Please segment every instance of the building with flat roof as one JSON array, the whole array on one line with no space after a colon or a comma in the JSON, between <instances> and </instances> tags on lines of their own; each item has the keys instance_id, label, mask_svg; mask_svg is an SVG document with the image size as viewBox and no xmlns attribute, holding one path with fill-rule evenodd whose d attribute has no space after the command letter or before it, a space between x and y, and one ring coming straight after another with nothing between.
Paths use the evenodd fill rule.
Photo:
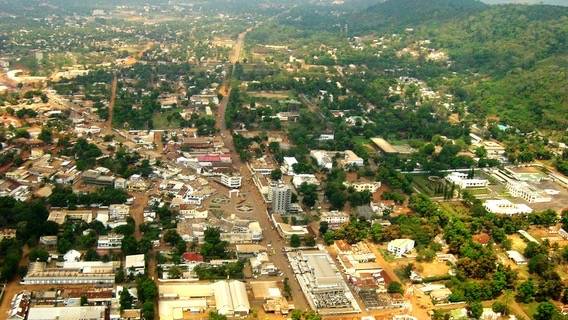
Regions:
<instances>
[{"instance_id":1,"label":"building with flat roof","mask_svg":"<svg viewBox=\"0 0 568 320\"><path fill-rule=\"evenodd\" d=\"M97 241L97 249L102 249L100 250L109 249L120 249L122 244L122 241L124 237L125 236L121 234L117 234L111 233L107 235L101 235Z\"/></svg>"},{"instance_id":2,"label":"building with flat roof","mask_svg":"<svg viewBox=\"0 0 568 320\"><path fill-rule=\"evenodd\" d=\"M145 258L144 254L138 254L136 255L128 255L125 257L125 261L124 268L127 273L127 274L137 276L135 275L140 275L145 273Z\"/></svg>"},{"instance_id":3,"label":"building with flat roof","mask_svg":"<svg viewBox=\"0 0 568 320\"><path fill-rule=\"evenodd\" d=\"M529 214L533 212L533 209L528 206L524 204L519 204L513 203L506 199L498 199L496 200L489 200L485 201L483 205L488 212L497 214L501 214L509 216L520 214Z\"/></svg>"},{"instance_id":4,"label":"building with flat roof","mask_svg":"<svg viewBox=\"0 0 568 320\"><path fill-rule=\"evenodd\" d=\"M45 306L35 306L30 308L27 319L32 320L106 320L106 306L63 306L59 307Z\"/></svg>"},{"instance_id":5,"label":"building with flat roof","mask_svg":"<svg viewBox=\"0 0 568 320\"><path fill-rule=\"evenodd\" d=\"M348 222L350 218L348 214L342 211L333 210L333 211L322 212L320 216L320 221L324 221L328 223L328 224L331 229L335 229Z\"/></svg>"},{"instance_id":6,"label":"building with flat roof","mask_svg":"<svg viewBox=\"0 0 568 320\"><path fill-rule=\"evenodd\" d=\"M212 283L208 282L187 282L161 283L158 288L159 296L159 319L164 320L171 320L184 319L185 315L205 312L209 309L214 307L220 314L232 317L235 316L245 316L249 314L250 310L250 305L245 285L243 282L235 280L223 280Z\"/></svg>"},{"instance_id":7,"label":"building with flat roof","mask_svg":"<svg viewBox=\"0 0 568 320\"><path fill-rule=\"evenodd\" d=\"M326 169L331 170L333 166L333 160L328 151L322 150L311 150L310 152L310 156L314 158L319 166Z\"/></svg>"},{"instance_id":8,"label":"building with flat roof","mask_svg":"<svg viewBox=\"0 0 568 320\"><path fill-rule=\"evenodd\" d=\"M414 249L415 241L410 239L396 239L389 242L387 248L388 252L389 252L399 257L404 255L413 250Z\"/></svg>"},{"instance_id":9,"label":"building with flat roof","mask_svg":"<svg viewBox=\"0 0 568 320\"><path fill-rule=\"evenodd\" d=\"M242 176L238 175L222 174L220 176L220 183L229 188L233 189L237 189L241 187L242 180Z\"/></svg>"},{"instance_id":10,"label":"building with flat roof","mask_svg":"<svg viewBox=\"0 0 568 320\"><path fill-rule=\"evenodd\" d=\"M349 313L355 313L360 312L360 308L332 259L327 252L320 250L302 250L287 253L293 271L306 297L311 308L318 311L322 315L330 314Z\"/></svg>"},{"instance_id":11,"label":"building with flat roof","mask_svg":"<svg viewBox=\"0 0 568 320\"><path fill-rule=\"evenodd\" d=\"M360 167L364 166L364 159L363 159L356 154L351 150L346 150L344 153L344 157L340 161L341 165L344 167L349 167L351 166L356 167Z\"/></svg>"},{"instance_id":12,"label":"building with flat roof","mask_svg":"<svg viewBox=\"0 0 568 320\"><path fill-rule=\"evenodd\" d=\"M290 208L292 192L290 186L282 184L272 187L272 213L286 214Z\"/></svg>"},{"instance_id":13,"label":"building with flat roof","mask_svg":"<svg viewBox=\"0 0 568 320\"><path fill-rule=\"evenodd\" d=\"M42 284L49 285L72 284L114 284L115 278L115 264L112 262L91 261L93 262L78 261L80 262L65 262L63 265L49 268L45 262L31 262L28 269L26 276L22 279L21 283L25 285L31 285Z\"/></svg>"},{"instance_id":14,"label":"building with flat roof","mask_svg":"<svg viewBox=\"0 0 568 320\"><path fill-rule=\"evenodd\" d=\"M65 210L52 210L49 212L48 221L52 221L60 225L65 223L68 219L77 220L82 220L88 223L92 222L93 218L93 214L92 210L69 210L63 209Z\"/></svg>"},{"instance_id":15,"label":"building with flat roof","mask_svg":"<svg viewBox=\"0 0 568 320\"><path fill-rule=\"evenodd\" d=\"M445 179L449 182L454 184L462 189L471 188L480 188L489 186L489 181L485 179L481 179L469 178L467 173L457 172L453 172L447 175Z\"/></svg>"},{"instance_id":16,"label":"building with flat roof","mask_svg":"<svg viewBox=\"0 0 568 320\"><path fill-rule=\"evenodd\" d=\"M552 201L552 197L545 192L539 189L535 186L528 183L524 181L520 181L510 180L506 185L506 189L512 196L523 199L529 203L539 203L548 202Z\"/></svg>"},{"instance_id":17,"label":"building with flat roof","mask_svg":"<svg viewBox=\"0 0 568 320\"><path fill-rule=\"evenodd\" d=\"M350 183L345 181L343 184L347 187L351 187L356 190L355 191L359 192L368 191L371 193L375 193L381 186L381 182L380 181L368 182L356 182Z\"/></svg>"}]
</instances>

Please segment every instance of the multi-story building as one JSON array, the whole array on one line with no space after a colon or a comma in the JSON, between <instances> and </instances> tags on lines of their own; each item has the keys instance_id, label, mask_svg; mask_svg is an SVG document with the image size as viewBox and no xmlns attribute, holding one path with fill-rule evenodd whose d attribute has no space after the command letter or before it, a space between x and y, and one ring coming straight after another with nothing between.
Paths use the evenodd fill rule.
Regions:
<instances>
[{"instance_id":1,"label":"multi-story building","mask_svg":"<svg viewBox=\"0 0 568 320\"><path fill-rule=\"evenodd\" d=\"M453 172L447 176L446 175L446 180L450 182L463 189L470 188L480 188L489 186L489 181L485 179L481 179L469 178L467 173Z\"/></svg>"},{"instance_id":2,"label":"multi-story building","mask_svg":"<svg viewBox=\"0 0 568 320\"><path fill-rule=\"evenodd\" d=\"M106 235L101 235L98 240L97 243L97 249L117 249L121 248L122 242L124 235L120 234L110 234Z\"/></svg>"},{"instance_id":3,"label":"multi-story building","mask_svg":"<svg viewBox=\"0 0 568 320\"><path fill-rule=\"evenodd\" d=\"M286 214L290 208L292 192L290 186L282 184L275 186L273 186L272 191L272 212L275 213Z\"/></svg>"},{"instance_id":4,"label":"multi-story building","mask_svg":"<svg viewBox=\"0 0 568 320\"><path fill-rule=\"evenodd\" d=\"M145 258L144 254L138 254L136 255L128 255L125 257L125 261L124 268L127 274L130 275L136 276L137 275L141 275L145 273Z\"/></svg>"},{"instance_id":5,"label":"multi-story building","mask_svg":"<svg viewBox=\"0 0 568 320\"><path fill-rule=\"evenodd\" d=\"M359 192L368 191L371 193L375 193L381 186L381 182L376 181L378 182L353 182L355 183L344 182L344 185L349 188L349 187L353 187L355 191Z\"/></svg>"},{"instance_id":6,"label":"multi-story building","mask_svg":"<svg viewBox=\"0 0 568 320\"><path fill-rule=\"evenodd\" d=\"M493 213L498 214L502 214L510 216L520 214L527 214L532 213L533 209L524 204L515 204L508 200L504 199L499 199L497 200L489 200L485 201L484 206L487 211Z\"/></svg>"},{"instance_id":7,"label":"multi-story building","mask_svg":"<svg viewBox=\"0 0 568 320\"><path fill-rule=\"evenodd\" d=\"M115 271L114 263L112 262L89 261L89 262L80 261L78 262L65 262L61 267L48 267L45 262L34 262L30 263L27 274L22 280L22 284L29 285L43 284L47 285L62 284L114 284L115 278L114 269Z\"/></svg>"},{"instance_id":8,"label":"multi-story building","mask_svg":"<svg viewBox=\"0 0 568 320\"><path fill-rule=\"evenodd\" d=\"M349 222L349 215L346 213L342 211L338 211L334 210L336 211L323 212L320 217L320 221L324 221L328 223L329 227L333 229L337 228L345 223Z\"/></svg>"},{"instance_id":9,"label":"multi-story building","mask_svg":"<svg viewBox=\"0 0 568 320\"><path fill-rule=\"evenodd\" d=\"M221 174L220 177L220 183L224 185L229 188L236 189L241 187L242 179L242 177L238 175Z\"/></svg>"},{"instance_id":10,"label":"multi-story building","mask_svg":"<svg viewBox=\"0 0 568 320\"><path fill-rule=\"evenodd\" d=\"M414 244L415 244L414 240L408 239L397 239L390 241L388 244L387 250L391 253L399 257L404 255L414 249Z\"/></svg>"},{"instance_id":11,"label":"multi-story building","mask_svg":"<svg viewBox=\"0 0 568 320\"><path fill-rule=\"evenodd\" d=\"M530 203L536 203L549 202L553 199L549 195L530 184L526 182L522 181L514 181L512 180L507 183L506 188L511 195L515 197L521 198Z\"/></svg>"}]
</instances>

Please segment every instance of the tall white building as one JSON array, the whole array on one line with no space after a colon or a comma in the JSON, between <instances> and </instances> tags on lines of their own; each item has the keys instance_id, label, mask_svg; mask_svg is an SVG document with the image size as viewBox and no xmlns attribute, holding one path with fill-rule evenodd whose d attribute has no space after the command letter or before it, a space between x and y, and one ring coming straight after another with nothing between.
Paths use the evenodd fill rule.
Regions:
<instances>
[{"instance_id":1,"label":"tall white building","mask_svg":"<svg viewBox=\"0 0 568 320\"><path fill-rule=\"evenodd\" d=\"M280 184L272 187L272 212L277 213L283 214L287 213L290 207L292 191L289 185Z\"/></svg>"}]
</instances>

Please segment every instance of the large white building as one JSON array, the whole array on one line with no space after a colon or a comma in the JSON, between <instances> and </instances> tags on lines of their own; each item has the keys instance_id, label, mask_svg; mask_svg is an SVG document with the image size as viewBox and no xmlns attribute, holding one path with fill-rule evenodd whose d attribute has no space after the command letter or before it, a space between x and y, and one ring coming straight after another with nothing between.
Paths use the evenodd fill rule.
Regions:
<instances>
[{"instance_id":1,"label":"large white building","mask_svg":"<svg viewBox=\"0 0 568 320\"><path fill-rule=\"evenodd\" d=\"M219 314L229 316L245 316L249 314L250 310L250 306L247 295L246 288L244 283L236 280L229 281L219 281L213 284L216 308Z\"/></svg>"},{"instance_id":2,"label":"large white building","mask_svg":"<svg viewBox=\"0 0 568 320\"><path fill-rule=\"evenodd\" d=\"M292 192L290 186L282 184L272 187L272 212L277 213L283 214L287 213L290 207L291 202L291 198Z\"/></svg>"},{"instance_id":3,"label":"large white building","mask_svg":"<svg viewBox=\"0 0 568 320\"><path fill-rule=\"evenodd\" d=\"M333 210L335 211L323 212L322 214L321 212L320 221L324 221L327 222L331 229L336 228L340 226L345 223L349 222L349 215L342 211Z\"/></svg>"},{"instance_id":4,"label":"large white building","mask_svg":"<svg viewBox=\"0 0 568 320\"><path fill-rule=\"evenodd\" d=\"M331 170L333 166L333 160L329 155L328 151L322 150L311 150L310 152L310 156L314 158L319 166L326 169Z\"/></svg>"},{"instance_id":5,"label":"large white building","mask_svg":"<svg viewBox=\"0 0 568 320\"><path fill-rule=\"evenodd\" d=\"M319 180L317 178L314 174L295 174L292 179L292 183L296 189L300 188L300 187L303 183L315 185L319 186L320 184Z\"/></svg>"},{"instance_id":6,"label":"large white building","mask_svg":"<svg viewBox=\"0 0 568 320\"><path fill-rule=\"evenodd\" d=\"M49 285L74 284L114 284L115 278L115 264L112 262L88 261L80 261L78 262L66 262L60 267L47 267L46 262L31 262L26 275L20 283L34 285L38 284Z\"/></svg>"},{"instance_id":7,"label":"large white building","mask_svg":"<svg viewBox=\"0 0 568 320\"><path fill-rule=\"evenodd\" d=\"M97 249L117 249L121 248L122 242L124 235L120 234L110 234L106 235L101 235L98 240L97 243Z\"/></svg>"},{"instance_id":8,"label":"large white building","mask_svg":"<svg viewBox=\"0 0 568 320\"><path fill-rule=\"evenodd\" d=\"M242 179L242 177L238 175L234 175L222 174L220 177L220 183L231 189L236 189L241 187Z\"/></svg>"},{"instance_id":9,"label":"large white building","mask_svg":"<svg viewBox=\"0 0 568 320\"><path fill-rule=\"evenodd\" d=\"M517 204L505 199L499 199L497 200L489 200L485 201L484 206L487 211L493 213L497 214L501 214L510 216L520 214L528 214L533 212L533 209L528 206L524 204Z\"/></svg>"},{"instance_id":10,"label":"large white building","mask_svg":"<svg viewBox=\"0 0 568 320\"><path fill-rule=\"evenodd\" d=\"M344 182L344 185L349 188L349 187L353 187L355 191L359 192L368 191L371 193L375 193L381 186L381 182L379 181L375 181L377 182L353 182L355 183Z\"/></svg>"},{"instance_id":11,"label":"large white building","mask_svg":"<svg viewBox=\"0 0 568 320\"><path fill-rule=\"evenodd\" d=\"M297 159L294 157L284 157L283 159L282 172L283 172L289 175L294 175L294 171L293 166L298 163Z\"/></svg>"},{"instance_id":12,"label":"large white building","mask_svg":"<svg viewBox=\"0 0 568 320\"><path fill-rule=\"evenodd\" d=\"M486 187L489 185L489 181L485 179L481 179L469 178L467 173L453 172L446 176L446 180L450 182L463 189L470 188L477 188Z\"/></svg>"},{"instance_id":13,"label":"large white building","mask_svg":"<svg viewBox=\"0 0 568 320\"><path fill-rule=\"evenodd\" d=\"M406 254L414 249L415 241L410 239L396 239L389 242L387 248L388 252L389 252L399 257L400 257Z\"/></svg>"},{"instance_id":14,"label":"large white building","mask_svg":"<svg viewBox=\"0 0 568 320\"><path fill-rule=\"evenodd\" d=\"M351 167L349 166L356 167L360 167L364 166L364 160L352 151L347 149L344 153L344 158L341 160L341 164L345 167Z\"/></svg>"},{"instance_id":15,"label":"large white building","mask_svg":"<svg viewBox=\"0 0 568 320\"><path fill-rule=\"evenodd\" d=\"M27 319L30 320L75 320L79 319L84 320L102 320L106 319L106 306L63 306L59 307L45 306L33 306L35 307L30 307Z\"/></svg>"},{"instance_id":16,"label":"large white building","mask_svg":"<svg viewBox=\"0 0 568 320\"><path fill-rule=\"evenodd\" d=\"M552 200L551 196L540 190L534 186L526 182L522 181L509 180L506 186L507 191L513 196L516 197L521 198L530 203L536 203L549 202Z\"/></svg>"},{"instance_id":17,"label":"large white building","mask_svg":"<svg viewBox=\"0 0 568 320\"><path fill-rule=\"evenodd\" d=\"M318 311L321 315L327 315L337 313L356 313L360 312L360 308L332 259L326 251L318 250L299 250L287 254L292 269L306 297L311 308Z\"/></svg>"},{"instance_id":18,"label":"large white building","mask_svg":"<svg viewBox=\"0 0 568 320\"><path fill-rule=\"evenodd\" d=\"M127 255L125 258L125 263L124 268L127 273L127 274L137 276L135 275L140 275L145 273L145 258L144 254L138 254L136 255Z\"/></svg>"}]
</instances>

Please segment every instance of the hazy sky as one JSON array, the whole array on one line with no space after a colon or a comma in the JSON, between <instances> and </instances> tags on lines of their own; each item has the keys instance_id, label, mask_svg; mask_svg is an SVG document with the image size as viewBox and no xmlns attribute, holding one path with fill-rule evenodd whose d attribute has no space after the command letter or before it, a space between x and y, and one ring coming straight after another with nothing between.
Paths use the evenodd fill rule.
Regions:
<instances>
[{"instance_id":1,"label":"hazy sky","mask_svg":"<svg viewBox=\"0 0 568 320\"><path fill-rule=\"evenodd\" d=\"M540 3L544 4L559 5L568 6L568 0L481 0L484 2L490 4L514 3L534 4L538 4Z\"/></svg>"}]
</instances>

